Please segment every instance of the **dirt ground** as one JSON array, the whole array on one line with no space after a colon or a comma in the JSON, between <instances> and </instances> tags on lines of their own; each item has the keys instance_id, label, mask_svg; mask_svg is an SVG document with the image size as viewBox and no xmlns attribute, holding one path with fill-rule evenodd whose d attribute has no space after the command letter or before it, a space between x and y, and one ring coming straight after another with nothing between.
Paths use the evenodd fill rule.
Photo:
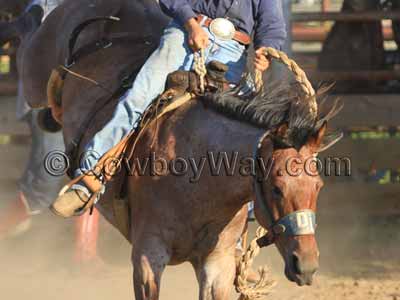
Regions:
<instances>
[{"instance_id":1,"label":"dirt ground","mask_svg":"<svg viewBox=\"0 0 400 300\"><path fill-rule=\"evenodd\" d=\"M326 184L319 200L317 237L321 254L321 267L312 287L298 287L284 277L282 260L274 247L263 249L255 265L267 264L271 270L271 277L279 282L268 299L300 299L315 300L319 299L380 300L400 300L400 213L399 184L380 185L376 183L364 183L359 175L373 163L380 167L400 168L400 140L358 141L345 138L342 143L327 154L347 155L351 157L355 176L348 178L325 178ZM0 241L0 299L21 300L80 300L133 299L129 245L105 221L101 221L98 249L99 260L94 260L82 265L75 261L74 220L63 220L47 213L34 217L31 231L21 236ZM389 125L400 125L400 117L398 113L400 106L397 95L361 100L368 96L345 97L347 108L336 122L336 126L349 126L370 124ZM17 180L21 173L29 150L29 143L14 145L2 143L5 139L0 138L0 160L2 168L0 175L0 210L4 209L15 197ZM189 264L174 267L168 267L163 278L161 293L161 299L196 299L198 290L194 274ZM26 134L28 130L14 119L14 98L0 98L0 134ZM253 233L256 226L254 222L249 229ZM371 101L377 105L369 107ZM366 116L371 121L365 123Z\"/></svg>"},{"instance_id":2,"label":"dirt ground","mask_svg":"<svg viewBox=\"0 0 400 300\"><path fill-rule=\"evenodd\" d=\"M0 264L4 273L0 277L0 291L1 299L23 300L28 299L36 300L71 299L93 300L120 299L133 299L133 291L131 281L131 269L129 261L130 252L127 243L112 229L102 222L102 236L99 242L99 254L103 261L93 261L79 266L74 259L73 223L69 221L60 221L48 214L35 221L34 232L0 244ZM396 300L400 299L400 282L399 259L395 257L384 259L348 256L344 257L338 256L333 246L330 251L322 250L321 269L312 287L298 287L284 278L282 261L275 248L265 249L256 261L256 265L267 264L271 269L271 277L278 282L271 295L266 299L320 299L379 300L383 299ZM161 294L161 299L196 299L198 290L194 274L189 263L175 267L168 267L163 278ZM233 300L238 295L232 295Z\"/></svg>"}]
</instances>

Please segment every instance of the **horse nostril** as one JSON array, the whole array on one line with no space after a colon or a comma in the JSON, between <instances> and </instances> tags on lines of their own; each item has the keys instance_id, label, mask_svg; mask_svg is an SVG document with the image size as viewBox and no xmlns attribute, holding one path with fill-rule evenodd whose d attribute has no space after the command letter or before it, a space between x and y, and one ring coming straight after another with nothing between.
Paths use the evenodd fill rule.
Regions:
<instances>
[{"instance_id":1,"label":"horse nostril","mask_svg":"<svg viewBox=\"0 0 400 300\"><path fill-rule=\"evenodd\" d=\"M300 266L300 262L298 256L295 254L294 253L292 258L293 260L293 264L294 272L299 275L302 274L301 268Z\"/></svg>"}]
</instances>

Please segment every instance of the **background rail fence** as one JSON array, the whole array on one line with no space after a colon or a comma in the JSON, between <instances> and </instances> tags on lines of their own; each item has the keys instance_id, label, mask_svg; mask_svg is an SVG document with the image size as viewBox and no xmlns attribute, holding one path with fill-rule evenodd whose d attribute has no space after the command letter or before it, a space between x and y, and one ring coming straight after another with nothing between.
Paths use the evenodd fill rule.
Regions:
<instances>
[{"instance_id":1,"label":"background rail fence","mask_svg":"<svg viewBox=\"0 0 400 300\"><path fill-rule=\"evenodd\" d=\"M310 11L303 9L299 10L292 6L292 10L290 14L292 49L295 60L298 61L312 80L340 80L347 81L356 80L367 81L400 80L400 73L397 66L399 58L397 48L394 44L394 36L391 21L400 21L400 11L374 11L352 12L345 12L337 11L341 7L336 3L334 8L330 0L322 0L320 7L312 6ZM382 21L382 31L384 40L387 45L391 44L388 49L385 45L385 60L390 67L380 70L363 70L339 71L319 70L317 61L320 54L321 48L332 27L335 22L344 22L348 23L361 22L375 22Z\"/></svg>"}]
</instances>

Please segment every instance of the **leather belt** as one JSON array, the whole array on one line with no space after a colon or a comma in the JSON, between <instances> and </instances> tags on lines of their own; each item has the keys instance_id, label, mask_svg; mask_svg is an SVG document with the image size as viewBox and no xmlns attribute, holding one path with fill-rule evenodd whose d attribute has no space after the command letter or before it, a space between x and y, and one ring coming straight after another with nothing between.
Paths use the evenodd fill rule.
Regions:
<instances>
[{"instance_id":1,"label":"leather belt","mask_svg":"<svg viewBox=\"0 0 400 300\"><path fill-rule=\"evenodd\" d=\"M241 31L235 30L234 34L232 39L246 46L250 45L252 40L251 41L251 37L248 34ZM213 19L201 14L198 14L195 19L200 24L207 27L207 28L210 27L211 22L212 24Z\"/></svg>"}]
</instances>

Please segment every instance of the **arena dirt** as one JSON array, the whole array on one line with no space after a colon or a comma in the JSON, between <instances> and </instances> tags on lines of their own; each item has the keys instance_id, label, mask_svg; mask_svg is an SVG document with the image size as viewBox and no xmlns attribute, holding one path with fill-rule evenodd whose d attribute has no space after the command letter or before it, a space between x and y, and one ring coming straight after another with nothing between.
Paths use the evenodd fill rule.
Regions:
<instances>
[{"instance_id":1,"label":"arena dirt","mask_svg":"<svg viewBox=\"0 0 400 300\"><path fill-rule=\"evenodd\" d=\"M98 246L98 254L101 259L79 264L75 261L74 226L73 222L61 220L47 214L36 219L33 229L28 234L1 242L0 247L0 264L3 271L0 277L0 299L25 300L65 300L74 299L78 300L133 299L132 278L132 269L130 265L130 246L111 228L102 220L101 225L101 235ZM365 257L357 257L350 255L343 257L341 250L335 251L335 245L330 245L331 252L324 250L329 242L322 248L321 268L312 287L299 287L287 281L283 274L283 265L282 260L274 247L263 250L260 256L256 261L256 265L267 264L271 270L271 277L279 282L268 299L333 299L348 299L353 300L380 299L396 300L400 299L400 284L399 257L375 257L364 253ZM168 267L163 278L161 293L161 299L197 299L198 289L194 273L189 264L174 267ZM232 295L233 300L238 295ZM250 229L254 231L254 224Z\"/></svg>"},{"instance_id":2,"label":"arena dirt","mask_svg":"<svg viewBox=\"0 0 400 300\"><path fill-rule=\"evenodd\" d=\"M400 189L398 184L385 185L365 184L359 175L349 179L325 178L326 185L319 199L318 228L317 236L321 254L321 267L312 287L298 287L283 276L283 261L273 246L263 250L255 265L267 264L271 270L271 276L279 283L268 299L290 299L325 300L338 299L361 300L400 300ZM33 227L28 233L18 237L0 241L0 299L21 300L84 300L133 299L132 276L129 245L105 221L101 221L98 254L100 259L80 265L75 260L74 221L58 219L47 212L34 218ZM400 140L390 140L378 142L362 141L355 142L345 139L332 153L351 156L356 153L354 169L356 175L368 168L372 161L378 165L397 168L400 160ZM0 145L0 161L2 168L0 176L0 209L4 209L15 197L17 178L22 172L29 145ZM194 274L189 263L180 266L167 268L162 281L161 300L197 299L198 288ZM12 131L22 132L27 130L13 119L13 99L0 99L1 112L0 119L0 133ZM350 119L359 125L362 120L345 110L343 119L339 119L337 125L347 124ZM389 115L385 110L378 110L371 114L375 124ZM390 124L400 124L399 117L390 112ZM349 101L352 112L367 108L356 108L354 102ZM252 223L251 232L256 228Z\"/></svg>"}]
</instances>

